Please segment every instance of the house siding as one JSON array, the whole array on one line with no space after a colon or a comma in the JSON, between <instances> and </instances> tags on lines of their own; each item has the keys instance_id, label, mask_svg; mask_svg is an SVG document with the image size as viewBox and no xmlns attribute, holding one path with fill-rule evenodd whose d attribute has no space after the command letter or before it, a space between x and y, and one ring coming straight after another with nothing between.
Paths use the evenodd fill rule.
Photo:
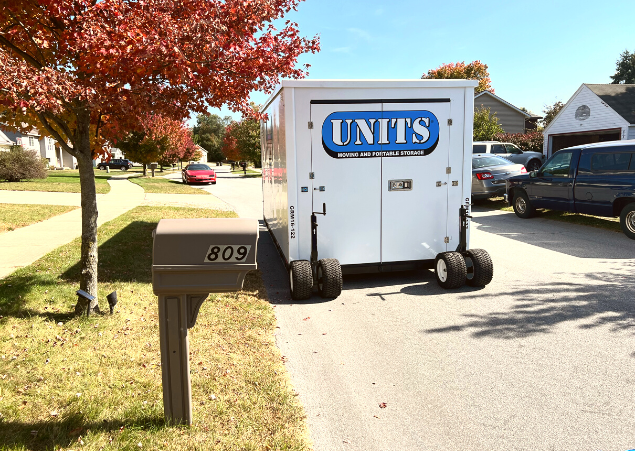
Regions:
<instances>
[{"instance_id":1,"label":"house siding","mask_svg":"<svg viewBox=\"0 0 635 451\"><path fill-rule=\"evenodd\" d=\"M628 135L627 139L635 139L635 125L633 125L629 127L628 131Z\"/></svg>"},{"instance_id":2,"label":"house siding","mask_svg":"<svg viewBox=\"0 0 635 451\"><path fill-rule=\"evenodd\" d=\"M550 155L549 150L552 136L562 134L570 134L615 129L620 129L620 133L621 139L626 139L626 135L630 124L605 103L586 86L582 85L559 114L545 130L544 135L543 151L546 155ZM588 106L590 110L590 116L585 120L579 120L575 118L575 114L578 108L584 105Z\"/></svg>"},{"instance_id":3,"label":"house siding","mask_svg":"<svg viewBox=\"0 0 635 451\"><path fill-rule=\"evenodd\" d=\"M512 108L502 103L496 99L488 95L482 95L474 99L474 104L475 110L482 107L489 108L491 113L495 113L503 130L507 133L524 133L525 129L525 116Z\"/></svg>"}]
</instances>

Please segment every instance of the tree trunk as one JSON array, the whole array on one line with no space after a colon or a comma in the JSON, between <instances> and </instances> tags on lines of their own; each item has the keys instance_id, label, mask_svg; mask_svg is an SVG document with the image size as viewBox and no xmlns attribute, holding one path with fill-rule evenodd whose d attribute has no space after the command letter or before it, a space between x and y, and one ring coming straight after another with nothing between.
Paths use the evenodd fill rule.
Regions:
<instances>
[{"instance_id":1,"label":"tree trunk","mask_svg":"<svg viewBox=\"0 0 635 451\"><path fill-rule=\"evenodd\" d=\"M97 232L97 222L98 214L94 171L90 145L90 113L86 109L77 113L77 130L75 146L77 150L77 156L79 169L81 192L82 230L80 289L95 297L94 301L90 302L90 313L99 312L97 294L98 296L98 255ZM89 306L87 301L80 296L74 310L76 314L86 313Z\"/></svg>"},{"instance_id":2,"label":"tree trunk","mask_svg":"<svg viewBox=\"0 0 635 451\"><path fill-rule=\"evenodd\" d=\"M147 164L145 163L143 163L143 176L146 177L147 175Z\"/></svg>"}]
</instances>

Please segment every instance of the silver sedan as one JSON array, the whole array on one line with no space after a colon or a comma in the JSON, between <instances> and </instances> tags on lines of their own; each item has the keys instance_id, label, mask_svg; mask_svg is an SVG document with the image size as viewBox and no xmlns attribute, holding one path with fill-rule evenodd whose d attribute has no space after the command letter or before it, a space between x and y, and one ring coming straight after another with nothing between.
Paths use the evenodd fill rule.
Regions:
<instances>
[{"instance_id":1,"label":"silver sedan","mask_svg":"<svg viewBox=\"0 0 635 451\"><path fill-rule=\"evenodd\" d=\"M504 194L506 190L506 180L510 177L528 173L523 164L515 164L504 158L487 154L474 154L472 158L472 199L486 199L491 197L500 196Z\"/></svg>"}]
</instances>

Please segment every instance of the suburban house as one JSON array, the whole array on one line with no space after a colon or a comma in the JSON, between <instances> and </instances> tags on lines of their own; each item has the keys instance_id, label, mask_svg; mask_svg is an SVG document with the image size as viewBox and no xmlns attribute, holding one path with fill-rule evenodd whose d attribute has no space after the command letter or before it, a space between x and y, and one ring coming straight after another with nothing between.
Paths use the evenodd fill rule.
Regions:
<instances>
[{"instance_id":1,"label":"suburban house","mask_svg":"<svg viewBox=\"0 0 635 451\"><path fill-rule=\"evenodd\" d=\"M16 143L12 141L0 130L0 151L5 151L9 150L12 146L16 144Z\"/></svg>"},{"instance_id":2,"label":"suburban house","mask_svg":"<svg viewBox=\"0 0 635 451\"><path fill-rule=\"evenodd\" d=\"M2 134L15 144L20 145L25 149L38 152L42 157L48 161L49 167L54 168L67 168L74 169L77 163L75 158L61 148L54 139L45 136L41 136L38 130L34 128L26 133L10 130L7 128L2 128Z\"/></svg>"},{"instance_id":3,"label":"suburban house","mask_svg":"<svg viewBox=\"0 0 635 451\"><path fill-rule=\"evenodd\" d=\"M543 153L549 156L561 149L577 145L617 140L635 139L635 84L582 84L557 115L544 130L544 136Z\"/></svg>"},{"instance_id":4,"label":"suburban house","mask_svg":"<svg viewBox=\"0 0 635 451\"><path fill-rule=\"evenodd\" d=\"M201 153L202 156L201 157L196 163L207 163L208 161L207 159L208 153L209 152L199 145L196 145L196 150Z\"/></svg>"},{"instance_id":5,"label":"suburban house","mask_svg":"<svg viewBox=\"0 0 635 451\"><path fill-rule=\"evenodd\" d=\"M490 113L496 113L499 122L505 133L524 133L528 131L535 130L537 126L537 121L542 117L533 115L518 108L492 93L488 91L483 91L475 95L474 102L474 106L475 110L485 107L490 109Z\"/></svg>"}]
</instances>

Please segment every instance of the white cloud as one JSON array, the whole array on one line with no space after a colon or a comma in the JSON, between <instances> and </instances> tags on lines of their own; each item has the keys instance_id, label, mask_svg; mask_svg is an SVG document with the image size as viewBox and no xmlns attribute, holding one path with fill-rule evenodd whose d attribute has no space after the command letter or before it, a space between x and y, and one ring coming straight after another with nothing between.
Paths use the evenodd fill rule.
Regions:
<instances>
[{"instance_id":1,"label":"white cloud","mask_svg":"<svg viewBox=\"0 0 635 451\"><path fill-rule=\"evenodd\" d=\"M346 30L359 38L367 41L371 41L373 39L372 38L371 34L364 30L357 28L349 28Z\"/></svg>"}]
</instances>

